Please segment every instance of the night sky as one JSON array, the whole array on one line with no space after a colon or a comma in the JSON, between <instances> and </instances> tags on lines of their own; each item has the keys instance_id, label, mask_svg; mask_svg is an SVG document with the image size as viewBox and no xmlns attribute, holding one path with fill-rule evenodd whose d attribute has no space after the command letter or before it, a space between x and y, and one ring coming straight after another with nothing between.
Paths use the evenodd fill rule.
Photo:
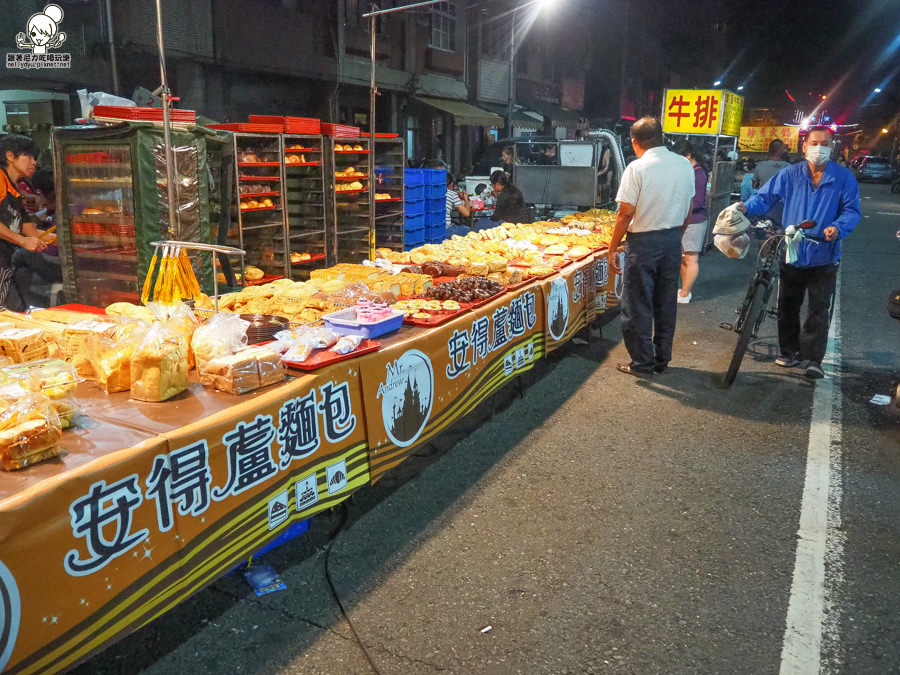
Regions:
<instances>
[{"instance_id":1,"label":"night sky","mask_svg":"<svg viewBox=\"0 0 900 675\"><path fill-rule=\"evenodd\" d=\"M735 61L723 84L733 89L742 80L749 105L777 105L790 102L784 93L785 88L795 97L801 109L809 110L812 98L825 93L827 108L835 119L857 120L862 118L890 120L900 109L900 0L820 0L814 3L786 2L778 0L743 0L739 2L724 2L730 37L729 52ZM875 86L884 89L880 95L871 95Z\"/></svg>"}]
</instances>

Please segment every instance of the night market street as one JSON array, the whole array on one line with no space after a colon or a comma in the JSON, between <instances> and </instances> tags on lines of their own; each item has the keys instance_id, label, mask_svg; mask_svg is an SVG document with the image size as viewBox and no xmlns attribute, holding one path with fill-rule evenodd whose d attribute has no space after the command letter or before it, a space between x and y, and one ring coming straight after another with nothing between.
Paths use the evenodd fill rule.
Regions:
<instances>
[{"instance_id":1,"label":"night market street","mask_svg":"<svg viewBox=\"0 0 900 675\"><path fill-rule=\"evenodd\" d=\"M752 272L754 254L735 262L712 250L703 256L693 303L680 307L673 364L667 373L642 381L617 372L614 365L627 359L616 318L586 343L570 343L526 376L522 397L514 384L431 445L335 510L315 517L309 532L263 557L280 573L289 588L258 599L237 573L227 576L76 669L79 675L114 673L161 675L220 673L387 674L776 673L822 644L823 673L895 673L900 671L900 547L896 525L900 504L900 414L868 402L874 394L887 394L900 369L900 325L885 312L888 292L899 285L900 198L885 186L862 185L863 220L845 244L830 359L840 374L812 384L799 374L774 367L775 323L767 320L730 391L717 387L737 337L718 326L731 319ZM795 569L801 507L827 521ZM793 588L792 612L815 625L814 634L784 632ZM328 587L330 579L377 671L368 661ZM810 452L821 462L813 466L804 507L804 485ZM822 592L802 569L824 570Z\"/></svg>"}]
</instances>

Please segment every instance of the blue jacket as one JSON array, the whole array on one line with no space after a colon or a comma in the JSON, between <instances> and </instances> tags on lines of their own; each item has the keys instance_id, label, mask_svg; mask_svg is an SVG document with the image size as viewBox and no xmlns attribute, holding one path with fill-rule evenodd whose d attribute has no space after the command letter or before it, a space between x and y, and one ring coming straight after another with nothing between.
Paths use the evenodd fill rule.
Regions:
<instances>
[{"instance_id":1,"label":"blue jacket","mask_svg":"<svg viewBox=\"0 0 900 675\"><path fill-rule=\"evenodd\" d=\"M818 242L804 239L799 243L797 267L811 267L832 264L840 260L841 254L840 240L849 235L860 221L860 197L857 181L849 170L832 161L828 162L818 188L814 190L807 161L802 161L783 169L763 185L745 204L748 214L764 214L779 201L784 201L783 225L795 225L807 219L815 220L817 226L808 233L814 236L824 238L824 229L832 225L838 229L838 240L831 242Z\"/></svg>"}]
</instances>

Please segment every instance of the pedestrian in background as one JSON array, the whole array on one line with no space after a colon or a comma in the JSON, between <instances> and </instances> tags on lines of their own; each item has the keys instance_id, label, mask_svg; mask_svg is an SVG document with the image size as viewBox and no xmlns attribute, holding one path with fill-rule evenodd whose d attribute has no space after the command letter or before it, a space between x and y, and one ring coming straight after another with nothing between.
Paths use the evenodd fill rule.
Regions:
<instances>
[{"instance_id":1,"label":"pedestrian in background","mask_svg":"<svg viewBox=\"0 0 900 675\"><path fill-rule=\"evenodd\" d=\"M660 120L644 116L631 127L630 134L637 159L626 167L616 198L619 206L608 254L611 270L623 274L623 292L621 308L623 340L632 361L616 366L620 372L641 376L664 372L671 358L676 319L678 287L681 265L681 237L692 213L695 177L691 162L664 147ZM624 270L620 269L617 248L627 231Z\"/></svg>"},{"instance_id":2,"label":"pedestrian in background","mask_svg":"<svg viewBox=\"0 0 900 675\"><path fill-rule=\"evenodd\" d=\"M749 214L765 213L778 203L783 205L784 220L790 225L797 225L806 220L813 220L816 224L808 233L825 241L802 239L795 243L795 260L789 263L782 259L780 265L778 303L778 331L780 355L775 361L776 365L787 368L800 365L808 378L817 379L825 376L821 364L826 352L829 328L841 253L840 240L849 235L860 221L860 198L858 184L851 171L829 160L834 142L834 132L824 125L810 128L803 146L805 160L778 172L760 188L759 192L737 208ZM807 315L801 327L800 313L805 298L808 304Z\"/></svg>"},{"instance_id":3,"label":"pedestrian in background","mask_svg":"<svg viewBox=\"0 0 900 675\"><path fill-rule=\"evenodd\" d=\"M701 163L698 155L691 144L685 140L676 145L676 152L690 161L694 172L694 194L690 216L682 237L681 288L676 299L679 304L686 304L690 302L692 297L692 288L699 273L699 255L702 251L706 238L708 215L706 202L708 174L705 168Z\"/></svg>"}]
</instances>

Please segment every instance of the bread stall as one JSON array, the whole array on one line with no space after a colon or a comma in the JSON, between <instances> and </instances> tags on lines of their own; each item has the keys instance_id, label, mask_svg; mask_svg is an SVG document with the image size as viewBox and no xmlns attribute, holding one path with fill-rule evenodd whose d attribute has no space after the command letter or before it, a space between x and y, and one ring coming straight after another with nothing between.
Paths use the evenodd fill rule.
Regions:
<instances>
[{"instance_id":1,"label":"bread stall","mask_svg":"<svg viewBox=\"0 0 900 675\"><path fill-rule=\"evenodd\" d=\"M530 368L598 314L595 298L616 288L614 277L597 287L613 220L608 212L588 212L557 222L510 224L406 251L377 249L374 261L343 263L311 271L308 281L281 279L212 297L203 292L185 258L188 246L157 246L144 303L117 302L101 307L54 308L23 314L0 312L0 354L10 362L0 367L0 468L0 502L0 539L0 592L8 609L0 618L0 671L15 673L55 673L71 668L111 641L136 630L242 562L297 523L335 505L403 461L415 449ZM267 336L253 334L247 316L268 314L284 318L286 326Z\"/></svg>"}]
</instances>

